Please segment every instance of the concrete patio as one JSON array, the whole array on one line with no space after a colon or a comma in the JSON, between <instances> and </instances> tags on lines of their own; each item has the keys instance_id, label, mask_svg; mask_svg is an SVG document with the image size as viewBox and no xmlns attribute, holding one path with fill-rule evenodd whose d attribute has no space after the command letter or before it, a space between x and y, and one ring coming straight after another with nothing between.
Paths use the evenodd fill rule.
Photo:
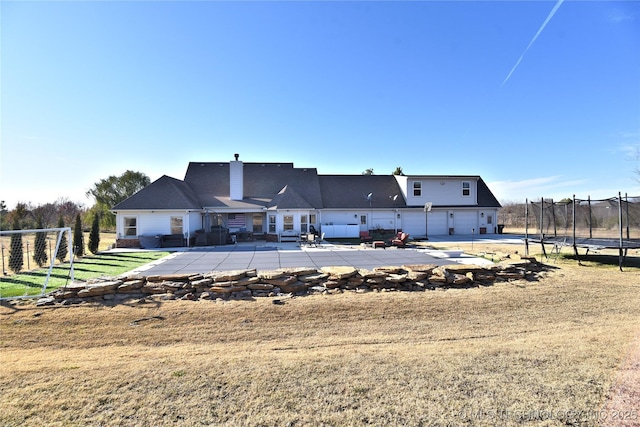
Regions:
<instances>
[{"instance_id":1,"label":"concrete patio","mask_svg":"<svg viewBox=\"0 0 640 427\"><path fill-rule=\"evenodd\" d=\"M327 266L350 266L358 268L371 269L382 266L400 266L404 264L431 264L442 265L454 263L465 263L483 265L491 264L488 260L467 255L453 256L444 252L419 247L375 249L358 245L344 245L324 243L316 247L302 247L294 242L273 243L261 241L211 247L169 248L157 249L172 251L170 255L162 259L138 268L133 272L151 275L181 273L203 273L211 271L223 271L248 269L267 270L290 267L309 267L317 269ZM492 235L491 237L467 236L442 236L441 239L430 238L429 243L435 245L439 242L465 242L487 240L513 244L524 244L518 236L504 236Z\"/></svg>"}]
</instances>

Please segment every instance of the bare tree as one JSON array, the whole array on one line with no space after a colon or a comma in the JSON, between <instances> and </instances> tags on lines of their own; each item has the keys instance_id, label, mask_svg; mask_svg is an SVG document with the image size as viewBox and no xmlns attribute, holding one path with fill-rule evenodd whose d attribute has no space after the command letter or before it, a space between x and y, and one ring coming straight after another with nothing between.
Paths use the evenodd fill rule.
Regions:
<instances>
[{"instance_id":1,"label":"bare tree","mask_svg":"<svg viewBox=\"0 0 640 427\"><path fill-rule=\"evenodd\" d=\"M37 220L36 228L47 228L52 227L55 225L59 215L58 212L58 206L54 203L46 203L38 206L32 210L33 214Z\"/></svg>"}]
</instances>

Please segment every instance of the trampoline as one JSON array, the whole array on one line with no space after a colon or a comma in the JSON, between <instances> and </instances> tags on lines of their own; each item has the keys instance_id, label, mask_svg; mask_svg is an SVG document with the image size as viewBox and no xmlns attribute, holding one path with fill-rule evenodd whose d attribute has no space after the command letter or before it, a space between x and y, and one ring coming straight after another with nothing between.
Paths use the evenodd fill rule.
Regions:
<instances>
[{"instance_id":1,"label":"trampoline","mask_svg":"<svg viewBox=\"0 0 640 427\"><path fill-rule=\"evenodd\" d=\"M540 243L544 256L549 259L545 245L552 245L552 251L558 256L563 247L572 246L577 260L581 263L581 256L578 249L584 249L583 258L590 252L608 249L618 251L619 267L621 271L629 250L640 249L640 197L622 196L620 192L617 197L602 199L565 199L555 203L552 199L542 199L536 202L527 200L525 238L525 251L528 256L529 243ZM537 233L529 235L529 223L535 224Z\"/></svg>"}]
</instances>

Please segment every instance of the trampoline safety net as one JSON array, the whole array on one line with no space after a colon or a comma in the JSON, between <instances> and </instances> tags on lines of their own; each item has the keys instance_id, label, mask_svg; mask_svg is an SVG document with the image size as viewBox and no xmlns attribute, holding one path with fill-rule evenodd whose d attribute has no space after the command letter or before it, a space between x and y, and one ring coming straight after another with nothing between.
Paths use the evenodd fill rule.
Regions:
<instances>
[{"instance_id":1,"label":"trampoline safety net","mask_svg":"<svg viewBox=\"0 0 640 427\"><path fill-rule=\"evenodd\" d=\"M575 255L580 260L577 248L586 248L587 254L590 249L617 249L619 253L619 266L621 270L629 249L640 249L640 197L621 196L620 192L617 197L602 199L567 199L555 202L551 199L527 202L526 219L526 241L537 241L541 243L543 252L546 256L544 245L548 243L553 244L555 249L566 245L573 246Z\"/></svg>"},{"instance_id":2,"label":"trampoline safety net","mask_svg":"<svg viewBox=\"0 0 640 427\"><path fill-rule=\"evenodd\" d=\"M527 229L533 234L537 234L544 239L556 238L579 239L589 239L626 240L640 239L640 197L630 197L625 195L606 199L582 199L564 200L557 202L549 199L529 202L530 211L527 216ZM619 247L615 243L613 247Z\"/></svg>"}]
</instances>

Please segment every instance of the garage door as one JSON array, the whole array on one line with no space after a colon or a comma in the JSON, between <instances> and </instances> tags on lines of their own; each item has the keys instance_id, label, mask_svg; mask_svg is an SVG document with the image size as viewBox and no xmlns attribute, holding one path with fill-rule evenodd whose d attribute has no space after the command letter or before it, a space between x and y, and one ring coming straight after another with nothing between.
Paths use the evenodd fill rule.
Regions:
<instances>
[{"instance_id":1,"label":"garage door","mask_svg":"<svg viewBox=\"0 0 640 427\"><path fill-rule=\"evenodd\" d=\"M437 236L440 235L448 235L447 212L432 211L429 215L428 220L428 229L429 235Z\"/></svg>"},{"instance_id":2,"label":"garage door","mask_svg":"<svg viewBox=\"0 0 640 427\"><path fill-rule=\"evenodd\" d=\"M403 231L409 234L412 238L425 237L425 212L403 212L402 215L400 225Z\"/></svg>"},{"instance_id":3,"label":"garage door","mask_svg":"<svg viewBox=\"0 0 640 427\"><path fill-rule=\"evenodd\" d=\"M479 232L478 227L477 216L477 212L456 211L454 214L454 224L455 234L461 234L465 235L468 234L472 234L472 229L475 229L475 233L478 234Z\"/></svg>"}]
</instances>

